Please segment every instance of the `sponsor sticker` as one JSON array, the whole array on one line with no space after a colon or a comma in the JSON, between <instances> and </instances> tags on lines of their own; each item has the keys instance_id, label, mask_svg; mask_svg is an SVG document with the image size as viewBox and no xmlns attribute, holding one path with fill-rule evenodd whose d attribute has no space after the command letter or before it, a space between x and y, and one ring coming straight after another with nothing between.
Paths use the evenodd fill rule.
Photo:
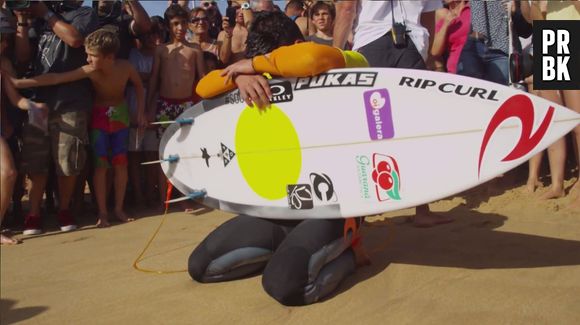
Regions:
<instances>
[{"instance_id":1,"label":"sponsor sticker","mask_svg":"<svg viewBox=\"0 0 580 325\"><path fill-rule=\"evenodd\" d=\"M509 162L521 158L531 152L539 143L543 138L552 122L553 115L555 110L553 106L549 106L543 116L542 121L539 126L534 129L535 112L533 103L527 95L519 94L521 95L514 95L504 102L496 112L490 121L485 131L480 151L478 163L478 177L480 176L482 163L485 152L489 142L492 136L502 123L508 119L515 118L519 119L521 124L522 129L517 142L514 146L511 152L502 159L503 162Z\"/></svg>"},{"instance_id":2,"label":"sponsor sticker","mask_svg":"<svg viewBox=\"0 0 580 325\"><path fill-rule=\"evenodd\" d=\"M380 202L392 200L401 200L400 192L401 186L401 179L398 164L394 157L377 153L373 153L371 157L364 155L356 156L357 168L360 190L360 197L364 199L370 199L373 197Z\"/></svg>"},{"instance_id":3,"label":"sponsor sticker","mask_svg":"<svg viewBox=\"0 0 580 325\"><path fill-rule=\"evenodd\" d=\"M349 87L353 86L366 87L370 87L374 86L376 80L377 74L376 72L333 72L331 73L325 73L312 77L297 78L294 89L297 90L333 87Z\"/></svg>"},{"instance_id":4,"label":"sponsor sticker","mask_svg":"<svg viewBox=\"0 0 580 325\"><path fill-rule=\"evenodd\" d=\"M312 209L313 205L312 190L310 184L293 184L291 185L287 185L287 193L288 203L291 209L297 210Z\"/></svg>"},{"instance_id":5,"label":"sponsor sticker","mask_svg":"<svg viewBox=\"0 0 580 325\"><path fill-rule=\"evenodd\" d=\"M227 167L230 162L232 161L235 156L235 152L222 143L221 144L221 155L224 165L224 167Z\"/></svg>"},{"instance_id":6,"label":"sponsor sticker","mask_svg":"<svg viewBox=\"0 0 580 325\"><path fill-rule=\"evenodd\" d=\"M272 98L270 99L271 103L276 103L289 102L293 100L293 95L292 86L289 81L284 81L280 82L276 82L269 85L272 93Z\"/></svg>"},{"instance_id":7,"label":"sponsor sticker","mask_svg":"<svg viewBox=\"0 0 580 325\"><path fill-rule=\"evenodd\" d=\"M389 93L387 89L377 89L375 90L365 91L363 95L366 111L369 135L372 140L379 140L393 138L394 136L394 130L391 106Z\"/></svg>"},{"instance_id":8,"label":"sponsor sticker","mask_svg":"<svg viewBox=\"0 0 580 325\"><path fill-rule=\"evenodd\" d=\"M337 202L337 197L335 192L333 183L329 176L323 173L318 174L316 173L310 173L310 179L314 193L317 199L322 202Z\"/></svg>"}]
</instances>

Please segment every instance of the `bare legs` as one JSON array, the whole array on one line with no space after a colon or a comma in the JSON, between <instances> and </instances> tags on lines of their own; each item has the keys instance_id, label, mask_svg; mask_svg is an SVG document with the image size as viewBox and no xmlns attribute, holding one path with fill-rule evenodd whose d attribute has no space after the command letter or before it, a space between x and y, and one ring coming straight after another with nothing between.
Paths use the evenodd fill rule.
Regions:
<instances>
[{"instance_id":1,"label":"bare legs","mask_svg":"<svg viewBox=\"0 0 580 325\"><path fill-rule=\"evenodd\" d=\"M0 138L0 225L6 212L12 196L13 185L17 177L17 173L15 170L11 152L4 138ZM10 237L0 234L0 240L2 245L10 245L17 244L18 241Z\"/></svg>"},{"instance_id":2,"label":"bare legs","mask_svg":"<svg viewBox=\"0 0 580 325\"><path fill-rule=\"evenodd\" d=\"M565 137L562 137L548 148L548 154L551 176L551 185L548 191L542 194L540 198L543 199L549 199L558 198L564 196L564 175L566 151ZM530 158L528 180L526 186L526 190L531 193L540 185L539 179L539 173L542 157L542 153L539 153L531 159ZM562 99L558 91L548 90L535 90L531 89L531 92L546 99L562 105Z\"/></svg>"},{"instance_id":3,"label":"bare legs","mask_svg":"<svg viewBox=\"0 0 580 325\"><path fill-rule=\"evenodd\" d=\"M95 167L94 180L95 194L98 207L98 218L97 227L108 227L110 224L108 219L107 198L107 168ZM113 167L114 173L113 181L115 194L115 203L114 214L116 218L123 222L133 221L134 219L128 217L124 211L123 207L126 188L128 178L127 165L118 165Z\"/></svg>"}]
</instances>

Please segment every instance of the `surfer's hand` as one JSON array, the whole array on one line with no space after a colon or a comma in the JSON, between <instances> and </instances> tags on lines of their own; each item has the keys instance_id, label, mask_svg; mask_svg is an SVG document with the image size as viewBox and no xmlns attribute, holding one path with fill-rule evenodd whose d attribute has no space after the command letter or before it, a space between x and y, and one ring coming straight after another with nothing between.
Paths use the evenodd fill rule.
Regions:
<instances>
[{"instance_id":1,"label":"surfer's hand","mask_svg":"<svg viewBox=\"0 0 580 325\"><path fill-rule=\"evenodd\" d=\"M266 79L259 75L238 75L234 80L239 89L241 98L243 99L248 106L253 106L253 102L260 108L266 107L270 105L270 100L269 100L272 96L270 88L268 83Z\"/></svg>"},{"instance_id":2,"label":"surfer's hand","mask_svg":"<svg viewBox=\"0 0 580 325\"><path fill-rule=\"evenodd\" d=\"M230 65L221 71L220 76L225 77L224 85L231 79L232 81L236 76L245 74L248 75L254 74L256 73L253 66L251 59L244 59Z\"/></svg>"}]
</instances>

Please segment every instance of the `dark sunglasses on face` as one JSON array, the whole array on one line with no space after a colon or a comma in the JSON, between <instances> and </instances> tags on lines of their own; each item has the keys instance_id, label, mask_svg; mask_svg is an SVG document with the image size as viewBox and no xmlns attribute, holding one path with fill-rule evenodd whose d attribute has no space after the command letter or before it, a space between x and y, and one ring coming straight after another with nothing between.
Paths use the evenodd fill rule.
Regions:
<instances>
[{"instance_id":1,"label":"dark sunglasses on face","mask_svg":"<svg viewBox=\"0 0 580 325\"><path fill-rule=\"evenodd\" d=\"M191 23L196 24L194 23L199 23L208 22L208 18L206 17L195 17L190 20Z\"/></svg>"},{"instance_id":2,"label":"dark sunglasses on face","mask_svg":"<svg viewBox=\"0 0 580 325\"><path fill-rule=\"evenodd\" d=\"M210 5L213 6L217 6L217 3L214 1L210 2L212 3L208 2L203 3L204 8L205 7L209 7Z\"/></svg>"}]
</instances>

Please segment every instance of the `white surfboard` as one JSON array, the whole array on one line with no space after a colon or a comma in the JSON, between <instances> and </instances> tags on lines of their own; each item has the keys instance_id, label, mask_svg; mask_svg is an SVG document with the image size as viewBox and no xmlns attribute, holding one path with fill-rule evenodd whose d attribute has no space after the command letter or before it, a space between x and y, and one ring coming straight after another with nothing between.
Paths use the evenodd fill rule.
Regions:
<instances>
[{"instance_id":1,"label":"white surfboard","mask_svg":"<svg viewBox=\"0 0 580 325\"><path fill-rule=\"evenodd\" d=\"M580 121L580 115L562 106L517 90L486 81L444 73L402 69L361 68L333 70L316 77L271 80L272 107L262 110L246 107L237 90L218 98L202 102L184 112L179 118L194 118L193 124L171 124L163 135L160 148L160 160L177 155L179 160L162 162L162 168L172 183L185 195L205 193L201 202L213 208L260 217L288 219L351 217L369 215L416 206L450 196L476 186L519 165L573 129Z\"/></svg>"}]
</instances>

